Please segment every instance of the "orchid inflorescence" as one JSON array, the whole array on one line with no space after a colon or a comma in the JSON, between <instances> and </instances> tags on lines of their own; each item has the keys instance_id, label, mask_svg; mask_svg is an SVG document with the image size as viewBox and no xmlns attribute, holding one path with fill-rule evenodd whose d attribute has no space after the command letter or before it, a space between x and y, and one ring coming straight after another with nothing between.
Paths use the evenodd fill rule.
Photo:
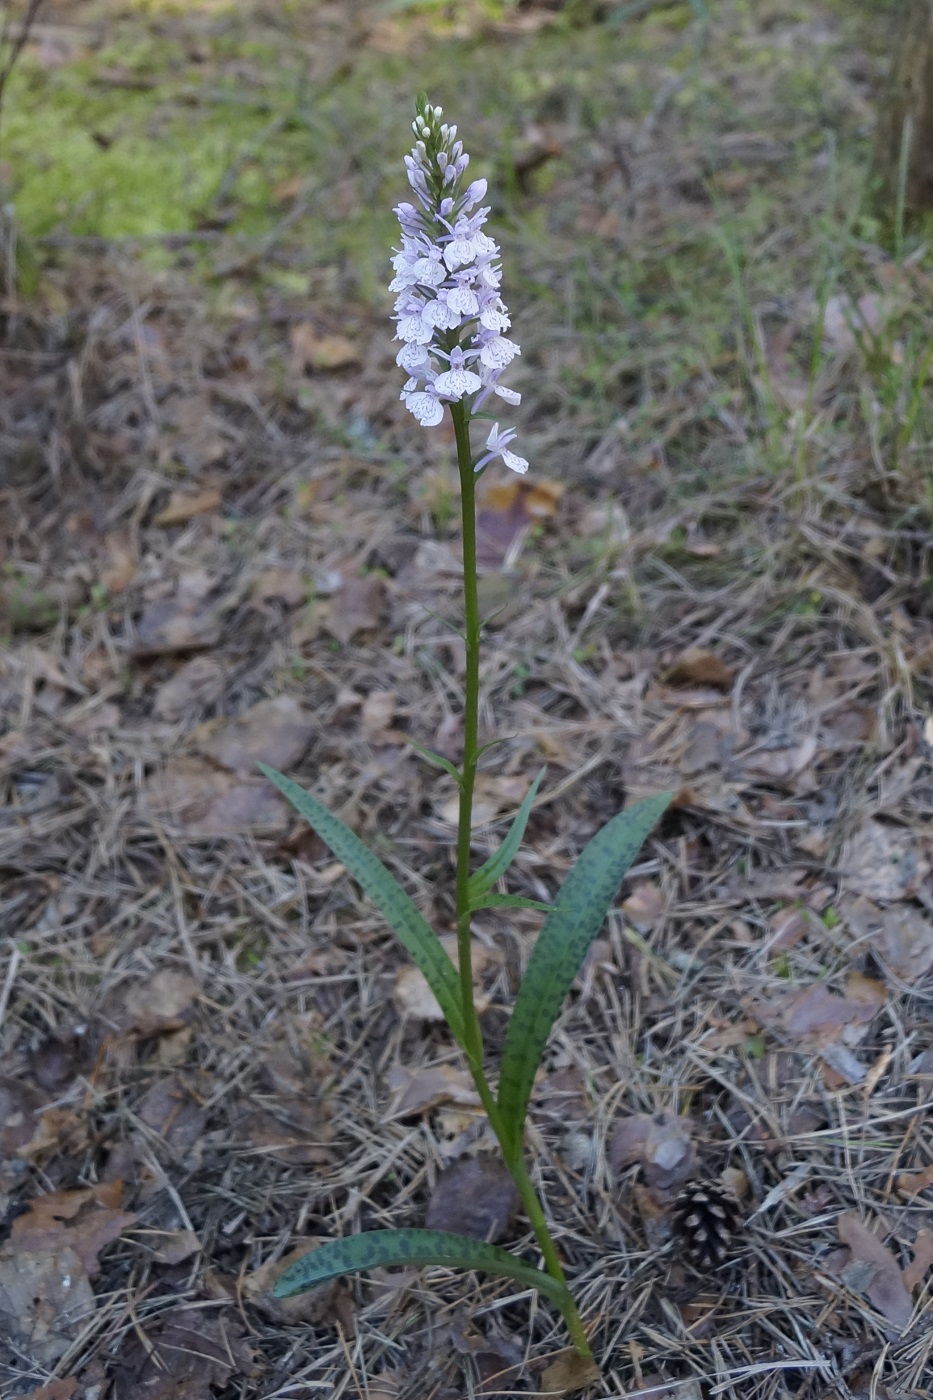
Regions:
<instances>
[{"instance_id":1,"label":"orchid inflorescence","mask_svg":"<svg viewBox=\"0 0 933 1400\"><path fill-rule=\"evenodd\" d=\"M457 136L457 126L441 123L442 108L419 98L413 129L417 141L405 161L409 182L420 207L404 201L394 209L400 223L402 247L391 260L396 274L388 289L396 294L396 338L403 343L396 362L410 374L400 397L422 426L436 426L444 417L444 405L465 401L472 417L493 394L514 406L520 402L520 395L498 382L502 373L521 348L504 334L512 325L500 292L500 247L482 230L490 208L478 207L488 188L483 178L462 187L469 158ZM494 423L486 441L487 450L473 465L479 472L497 456L515 472L526 473L529 462L508 449L516 433Z\"/></svg>"}]
</instances>

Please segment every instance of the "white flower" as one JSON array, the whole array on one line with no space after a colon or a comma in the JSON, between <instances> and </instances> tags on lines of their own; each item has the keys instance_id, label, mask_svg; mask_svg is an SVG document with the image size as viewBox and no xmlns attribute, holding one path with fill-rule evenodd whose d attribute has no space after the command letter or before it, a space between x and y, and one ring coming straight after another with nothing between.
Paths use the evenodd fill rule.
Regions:
<instances>
[{"instance_id":1,"label":"white flower","mask_svg":"<svg viewBox=\"0 0 933 1400\"><path fill-rule=\"evenodd\" d=\"M418 379L412 378L407 382L400 395L402 401L422 426L435 426L442 420L444 410L441 402L433 391L433 386L429 384L423 392L417 389Z\"/></svg>"},{"instance_id":2,"label":"white flower","mask_svg":"<svg viewBox=\"0 0 933 1400\"><path fill-rule=\"evenodd\" d=\"M393 255L396 337L402 344L396 362L410 375L400 396L411 413L426 427L442 421L445 402L464 403L471 418L491 393L516 406L521 396L497 382L501 372L520 351L518 344L503 334L512 325L500 293L501 268L499 246L483 230L490 208L480 206L487 193L487 182L482 178L463 185L469 161L454 125L440 122L441 110L420 99L414 124L415 144L404 163L415 202L400 202L395 209L401 229L401 246ZM516 430L500 431L496 424L487 440L487 452L476 465L479 471L496 456L514 471L527 471L527 462L508 448Z\"/></svg>"},{"instance_id":3,"label":"white flower","mask_svg":"<svg viewBox=\"0 0 933 1400\"><path fill-rule=\"evenodd\" d=\"M492 460L497 456L501 457L506 466L519 474L523 474L527 472L529 464L527 460L508 450L508 445L516 435L515 428L500 431L498 423L494 423L486 441L487 452L475 465L475 471L479 472Z\"/></svg>"}]
</instances>

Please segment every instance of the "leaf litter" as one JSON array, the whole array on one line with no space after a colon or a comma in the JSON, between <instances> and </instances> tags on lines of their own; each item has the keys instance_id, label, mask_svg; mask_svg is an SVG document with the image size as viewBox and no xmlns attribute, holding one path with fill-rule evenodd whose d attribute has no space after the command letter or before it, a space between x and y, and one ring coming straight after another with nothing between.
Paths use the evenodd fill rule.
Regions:
<instances>
[{"instance_id":1,"label":"leaf litter","mask_svg":"<svg viewBox=\"0 0 933 1400\"><path fill-rule=\"evenodd\" d=\"M762 463L755 377L726 291L721 358L693 344L682 309L641 317L641 284L620 293L640 340L619 339L601 300L598 335L613 361L612 403L586 383L583 336L555 324L535 263L525 394L542 469L537 483L484 482L487 725L509 738L486 758L482 818L495 825L512 813L543 760L551 765L507 889L546 902L587 837L624 801L672 787L678 804L630 877L552 1039L534 1092L527 1147L604 1371L599 1385L561 1364L560 1320L498 1280L413 1271L352 1280L277 1312L267 1283L320 1236L424 1222L429 1206L532 1256L522 1214L486 1216L490 1139L473 1090L434 1008L351 881L251 770L257 757L290 770L374 844L437 928L451 927L451 790L404 746L404 736L457 757L458 552L446 443L403 436L382 317L340 295L338 319L318 269L290 294L296 251L283 228L263 286L234 270L211 311L182 269L156 276L119 254L63 245L0 355L4 418L0 692L0 924L7 938L0 1037L0 1188L5 1221L0 1384L24 1395L258 1397L291 1388L403 1397L525 1391L666 1395L898 1397L924 1393L930 1357L930 822L933 788L923 737L933 636L909 467L882 473L854 404L880 401L869 360L890 330L890 372L909 364L911 269L849 269L866 286L830 296L808 434L821 450L818 492ZM677 269L671 237L703 255L713 216L700 178L709 158L720 201L744 219L750 157L693 130L691 75L653 58L651 93L624 84L630 107L581 137L561 115L542 182L511 135L501 142L534 207L579 218L545 276L584 326L587 295L568 270L597 225L592 263ZM741 1170L750 1218L721 1274L689 1276L670 1244L670 1196ZM475 971L491 1048L500 1042L540 916L513 909L477 914ZM719 12L710 70L753 85L758 103L807 41L808 24L781 5L739 34ZM775 298L770 272L750 263L755 314L793 414L805 413L816 298ZM843 148L865 119L866 100L847 45L828 44ZM625 31L687 57L692 39L658 12ZM754 173L792 221L781 181L799 176L774 161ZM762 77L768 33L786 48ZM476 832L477 858L493 850L496 827ZM221 232L205 256L239 259ZM775 99L761 128L787 121Z\"/></svg>"}]
</instances>

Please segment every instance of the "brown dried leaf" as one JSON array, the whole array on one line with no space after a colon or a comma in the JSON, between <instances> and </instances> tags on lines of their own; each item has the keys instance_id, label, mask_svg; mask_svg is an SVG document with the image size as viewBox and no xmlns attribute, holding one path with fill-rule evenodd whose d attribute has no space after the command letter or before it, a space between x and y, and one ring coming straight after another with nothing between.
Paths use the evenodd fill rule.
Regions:
<instances>
[{"instance_id":1,"label":"brown dried leaf","mask_svg":"<svg viewBox=\"0 0 933 1400\"><path fill-rule=\"evenodd\" d=\"M247 1143L252 1151L265 1153L277 1160L292 1166L313 1166L332 1162L335 1154L330 1146L334 1136L327 1105L317 1098L304 1099L296 1096L245 1102L235 1118L234 1128L238 1138Z\"/></svg>"},{"instance_id":2,"label":"brown dried leaf","mask_svg":"<svg viewBox=\"0 0 933 1400\"><path fill-rule=\"evenodd\" d=\"M794 745L775 748L762 748L742 757L742 767L747 776L759 778L777 785L786 785L809 769L817 752L817 740L812 736L806 736Z\"/></svg>"},{"instance_id":3,"label":"brown dried leaf","mask_svg":"<svg viewBox=\"0 0 933 1400\"><path fill-rule=\"evenodd\" d=\"M49 1384L41 1386L21 1398L21 1400L71 1400L78 1388L79 1382L77 1378L72 1376L67 1378L52 1380Z\"/></svg>"},{"instance_id":4,"label":"brown dried leaf","mask_svg":"<svg viewBox=\"0 0 933 1400\"><path fill-rule=\"evenodd\" d=\"M393 988L393 1000L400 1014L416 1020L439 1022L444 1020L443 1013L423 974L415 967L407 964L398 971ZM471 960L474 988L474 1003L480 1014L489 1006L489 998L480 987L479 980L490 962L496 960L493 952L477 939L471 942ZM456 935L445 935L439 940L453 962L457 964Z\"/></svg>"},{"instance_id":5,"label":"brown dried leaf","mask_svg":"<svg viewBox=\"0 0 933 1400\"><path fill-rule=\"evenodd\" d=\"M602 1378L598 1365L592 1358L584 1358L575 1351L568 1350L549 1365L542 1373L539 1395L558 1397L575 1393L600 1382Z\"/></svg>"},{"instance_id":6,"label":"brown dried leaf","mask_svg":"<svg viewBox=\"0 0 933 1400\"><path fill-rule=\"evenodd\" d=\"M391 725L395 717L398 698L394 691L381 690L372 692L363 701L361 712L362 725L366 736L371 739L381 736Z\"/></svg>"},{"instance_id":7,"label":"brown dried leaf","mask_svg":"<svg viewBox=\"0 0 933 1400\"><path fill-rule=\"evenodd\" d=\"M124 1027L145 1036L178 1030L189 1024L191 1010L200 991L197 981L186 972L166 968L142 980L129 991L124 1004L124 1015L120 1018Z\"/></svg>"},{"instance_id":8,"label":"brown dried leaf","mask_svg":"<svg viewBox=\"0 0 933 1400\"><path fill-rule=\"evenodd\" d=\"M427 1208L425 1224L428 1229L439 1229L493 1242L500 1240L507 1232L519 1204L518 1191L507 1168L500 1158L484 1154L474 1157L462 1157L441 1172Z\"/></svg>"},{"instance_id":9,"label":"brown dried leaf","mask_svg":"<svg viewBox=\"0 0 933 1400\"><path fill-rule=\"evenodd\" d=\"M636 883L622 905L623 911L637 932L648 933L662 917L666 902L659 885L652 881L643 880Z\"/></svg>"},{"instance_id":10,"label":"brown dried leaf","mask_svg":"<svg viewBox=\"0 0 933 1400\"><path fill-rule=\"evenodd\" d=\"M383 619L385 587L382 579L374 574L362 578L350 577L343 581L331 596L326 625L328 631L345 646L359 633L376 629Z\"/></svg>"},{"instance_id":11,"label":"brown dried leaf","mask_svg":"<svg viewBox=\"0 0 933 1400\"><path fill-rule=\"evenodd\" d=\"M728 665L712 651L699 647L688 647L662 675L661 679L665 684L676 687L685 686L711 686L725 691L730 688L735 675L735 668Z\"/></svg>"},{"instance_id":12,"label":"brown dried leaf","mask_svg":"<svg viewBox=\"0 0 933 1400\"><path fill-rule=\"evenodd\" d=\"M217 509L221 502L221 492L216 488L209 488L193 494L182 491L175 491L171 493L168 504L152 519L154 525L163 527L186 523L198 515L205 514Z\"/></svg>"},{"instance_id":13,"label":"brown dried leaf","mask_svg":"<svg viewBox=\"0 0 933 1400\"><path fill-rule=\"evenodd\" d=\"M32 1252L9 1242L0 1249L0 1311L5 1331L34 1362L51 1369L96 1311L96 1300L81 1259L77 1253L64 1242Z\"/></svg>"},{"instance_id":14,"label":"brown dried leaf","mask_svg":"<svg viewBox=\"0 0 933 1400\"><path fill-rule=\"evenodd\" d=\"M903 1270L903 1281L908 1290L912 1291L924 1284L933 1264L933 1230L924 1226L918 1232L913 1245L913 1257L911 1263Z\"/></svg>"},{"instance_id":15,"label":"brown dried leaf","mask_svg":"<svg viewBox=\"0 0 933 1400\"><path fill-rule=\"evenodd\" d=\"M318 1248L323 1241L314 1240L305 1242L280 1259L271 1260L243 1279L242 1291L245 1299L280 1323L319 1325L326 1322L333 1322L344 1290L343 1280L334 1278L293 1297L282 1299L273 1298L272 1290L279 1276L294 1264Z\"/></svg>"},{"instance_id":16,"label":"brown dried leaf","mask_svg":"<svg viewBox=\"0 0 933 1400\"><path fill-rule=\"evenodd\" d=\"M212 705L222 695L225 684L224 668L213 658L197 656L181 665L174 675L160 686L156 692L153 705L153 714L160 719L172 722Z\"/></svg>"},{"instance_id":17,"label":"brown dried leaf","mask_svg":"<svg viewBox=\"0 0 933 1400\"><path fill-rule=\"evenodd\" d=\"M314 326L309 322L300 322L291 328L289 336L292 353L292 361L295 371L300 374L311 370L333 371L351 367L360 364L360 355L355 345L347 337L339 335L319 335Z\"/></svg>"},{"instance_id":18,"label":"brown dried leaf","mask_svg":"<svg viewBox=\"0 0 933 1400\"><path fill-rule=\"evenodd\" d=\"M916 1172L898 1172L895 1178L895 1184L898 1191L904 1195L915 1195L924 1190L933 1188L933 1165Z\"/></svg>"},{"instance_id":19,"label":"brown dried leaf","mask_svg":"<svg viewBox=\"0 0 933 1400\"><path fill-rule=\"evenodd\" d=\"M193 1092L179 1075L160 1076L147 1092L137 1107L136 1112L142 1123L158 1134L173 1151L185 1154L200 1145L208 1114Z\"/></svg>"},{"instance_id":20,"label":"brown dried leaf","mask_svg":"<svg viewBox=\"0 0 933 1400\"><path fill-rule=\"evenodd\" d=\"M174 594L156 601L147 608L136 625L136 639L134 651L137 656L147 656L201 649L213 646L221 637L221 628L216 608L205 601L212 585L208 576L201 571L192 571L180 578Z\"/></svg>"},{"instance_id":21,"label":"brown dried leaf","mask_svg":"<svg viewBox=\"0 0 933 1400\"><path fill-rule=\"evenodd\" d=\"M274 600L280 600L290 607L296 607L308 598L308 583L299 571L279 566L274 566L260 572L254 580L250 595L254 602L265 603Z\"/></svg>"},{"instance_id":22,"label":"brown dried leaf","mask_svg":"<svg viewBox=\"0 0 933 1400\"><path fill-rule=\"evenodd\" d=\"M118 1238L124 1229L136 1222L137 1216L119 1210L123 1191L122 1182L115 1181L76 1191L47 1193L30 1201L28 1212L13 1221L10 1239L16 1249L36 1254L51 1253L67 1248L77 1255L88 1278L93 1279L100 1271L98 1255L105 1246Z\"/></svg>"},{"instance_id":23,"label":"brown dried leaf","mask_svg":"<svg viewBox=\"0 0 933 1400\"><path fill-rule=\"evenodd\" d=\"M384 1122L425 1114L444 1103L450 1102L479 1108L480 1099L468 1071L446 1064L409 1070L399 1066L389 1071L386 1083L395 1097Z\"/></svg>"},{"instance_id":24,"label":"brown dried leaf","mask_svg":"<svg viewBox=\"0 0 933 1400\"><path fill-rule=\"evenodd\" d=\"M122 592L135 578L138 567L138 562L136 545L129 532L117 531L105 537L105 547L108 561L107 566L100 571L100 582L112 593Z\"/></svg>"},{"instance_id":25,"label":"brown dried leaf","mask_svg":"<svg viewBox=\"0 0 933 1400\"><path fill-rule=\"evenodd\" d=\"M493 487L485 492L481 500L477 516L477 556L480 567L486 569L500 568L507 559L514 561L529 530L536 521L554 516L563 490L561 483L545 481L533 482L517 479Z\"/></svg>"},{"instance_id":26,"label":"brown dried leaf","mask_svg":"<svg viewBox=\"0 0 933 1400\"><path fill-rule=\"evenodd\" d=\"M489 774L480 774L476 779L473 812L473 826L478 827L489 824L503 814L511 812L519 807L530 786L530 780L523 776L500 776ZM452 826L456 826L459 807L459 796L454 792L437 804L438 814Z\"/></svg>"},{"instance_id":27,"label":"brown dried leaf","mask_svg":"<svg viewBox=\"0 0 933 1400\"><path fill-rule=\"evenodd\" d=\"M181 1307L162 1315L160 1325L148 1329L144 1338L131 1331L116 1358L110 1400L139 1400L140 1395L149 1400L207 1400L215 1388L223 1388L234 1375L251 1375L253 1368L251 1352L243 1337L243 1329L239 1319L212 1308Z\"/></svg>"},{"instance_id":28,"label":"brown dried leaf","mask_svg":"<svg viewBox=\"0 0 933 1400\"><path fill-rule=\"evenodd\" d=\"M841 863L844 872L842 883L844 888L882 902L897 901L915 894L930 870L929 861L918 852L915 835L908 829L870 818L855 834L847 846Z\"/></svg>"},{"instance_id":29,"label":"brown dried leaf","mask_svg":"<svg viewBox=\"0 0 933 1400\"><path fill-rule=\"evenodd\" d=\"M263 762L280 769L287 770L295 766L304 754L314 732L314 720L293 696L283 694L257 703L237 718L206 721L195 729L191 738L200 753L226 768L246 777L255 775L257 764Z\"/></svg>"},{"instance_id":30,"label":"brown dried leaf","mask_svg":"<svg viewBox=\"0 0 933 1400\"><path fill-rule=\"evenodd\" d=\"M916 983L933 968L933 922L911 904L880 907L861 895L842 903L842 910L849 928L859 941L871 946L887 967L906 982Z\"/></svg>"},{"instance_id":31,"label":"brown dried leaf","mask_svg":"<svg viewBox=\"0 0 933 1400\"><path fill-rule=\"evenodd\" d=\"M653 1115L641 1114L623 1118L617 1126L609 1142L608 1155L611 1166L616 1172L637 1162L641 1167L646 1184L664 1200L690 1177L694 1168L696 1156L688 1121L676 1114L663 1111Z\"/></svg>"},{"instance_id":32,"label":"brown dried leaf","mask_svg":"<svg viewBox=\"0 0 933 1400\"><path fill-rule=\"evenodd\" d=\"M872 1272L866 1275L860 1289L876 1309L901 1332L909 1323L913 1309L910 1293L895 1258L879 1239L861 1220L855 1212L847 1211L840 1216L837 1225L840 1239L848 1245L854 1262L872 1267Z\"/></svg>"},{"instance_id":33,"label":"brown dried leaf","mask_svg":"<svg viewBox=\"0 0 933 1400\"><path fill-rule=\"evenodd\" d=\"M243 832L272 834L287 831L291 818L291 809L268 781L239 778L203 759L181 757L169 760L163 769L150 777L144 789L147 800L158 817L182 827L190 838L204 838Z\"/></svg>"},{"instance_id":34,"label":"brown dried leaf","mask_svg":"<svg viewBox=\"0 0 933 1400\"><path fill-rule=\"evenodd\" d=\"M869 1024L884 1003L886 994L884 984L867 978L851 977L845 997L833 992L822 982L794 991L778 992L770 1003L754 1002L750 1008L759 1024L777 1033L795 1048L817 1049L841 1039L850 1045L858 1044L863 1038Z\"/></svg>"},{"instance_id":35,"label":"brown dried leaf","mask_svg":"<svg viewBox=\"0 0 933 1400\"><path fill-rule=\"evenodd\" d=\"M0 1077L0 1160L12 1158L16 1155L27 1150L36 1133L38 1118L48 1099L32 1085L21 1080Z\"/></svg>"},{"instance_id":36,"label":"brown dried leaf","mask_svg":"<svg viewBox=\"0 0 933 1400\"><path fill-rule=\"evenodd\" d=\"M169 1231L149 1230L137 1233L135 1237L151 1251L152 1257L157 1262L168 1265L175 1265L183 1262L202 1249L199 1238L194 1231L185 1229Z\"/></svg>"}]
</instances>

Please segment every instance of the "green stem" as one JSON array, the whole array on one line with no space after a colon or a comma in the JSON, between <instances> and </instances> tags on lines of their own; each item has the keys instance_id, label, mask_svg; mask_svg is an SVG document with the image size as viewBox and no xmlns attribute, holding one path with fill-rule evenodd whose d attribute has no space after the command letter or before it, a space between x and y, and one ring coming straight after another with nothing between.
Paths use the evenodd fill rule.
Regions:
<instances>
[{"instance_id":1,"label":"green stem","mask_svg":"<svg viewBox=\"0 0 933 1400\"><path fill-rule=\"evenodd\" d=\"M460 785L456 859L457 946L462 1005L468 1056L481 1070L483 1053L482 1035L474 1003L471 950L469 887L473 796L478 762L478 734L480 625L476 559L475 486L467 411L461 402L450 406L456 437L461 490L465 630L465 681L463 761Z\"/></svg>"},{"instance_id":2,"label":"green stem","mask_svg":"<svg viewBox=\"0 0 933 1400\"><path fill-rule=\"evenodd\" d=\"M593 1356L580 1316L566 1282L566 1278L540 1202L523 1158L521 1142L513 1149L483 1068L483 1041L473 993L469 896L472 812L478 756L479 660L481 629L478 596L476 554L475 481L470 443L469 416L462 403L450 405L456 440L461 491L466 667L465 685L463 762L460 778L456 865L457 950L467 1058L476 1087L542 1252L547 1272L562 1285L565 1294L559 1305L576 1351L586 1359Z\"/></svg>"}]
</instances>

